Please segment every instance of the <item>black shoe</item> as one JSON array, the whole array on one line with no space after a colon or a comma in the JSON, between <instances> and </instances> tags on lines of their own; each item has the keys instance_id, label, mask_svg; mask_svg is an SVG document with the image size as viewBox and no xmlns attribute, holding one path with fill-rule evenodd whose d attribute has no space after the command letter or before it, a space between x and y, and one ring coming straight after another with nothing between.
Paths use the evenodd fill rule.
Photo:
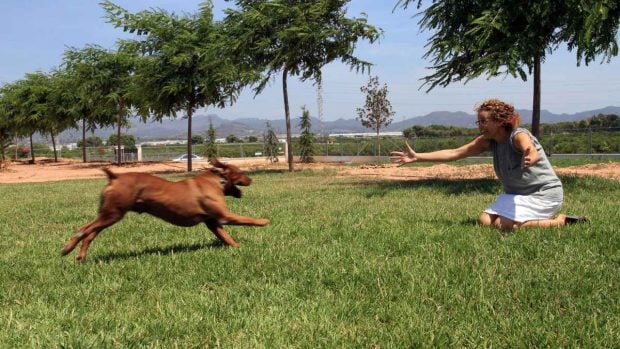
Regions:
<instances>
[{"instance_id":1,"label":"black shoe","mask_svg":"<svg viewBox=\"0 0 620 349\"><path fill-rule=\"evenodd\" d=\"M583 223L589 223L589 219L587 217L583 216L573 216L567 215L565 218L565 224L568 225Z\"/></svg>"}]
</instances>

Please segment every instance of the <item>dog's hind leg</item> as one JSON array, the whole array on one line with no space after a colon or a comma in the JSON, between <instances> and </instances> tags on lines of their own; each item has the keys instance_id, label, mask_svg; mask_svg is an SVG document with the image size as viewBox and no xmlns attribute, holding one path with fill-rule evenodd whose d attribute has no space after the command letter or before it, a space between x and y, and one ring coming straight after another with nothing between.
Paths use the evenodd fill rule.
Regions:
<instances>
[{"instance_id":1,"label":"dog's hind leg","mask_svg":"<svg viewBox=\"0 0 620 349\"><path fill-rule=\"evenodd\" d=\"M77 233L71 238L61 251L61 255L66 255L72 251L81 240L82 242L79 253L76 257L76 261L83 261L85 258L90 244L100 231L114 224L123 218L124 214L123 212L117 210L112 212L108 211L104 213L100 213L98 217L93 221L81 227Z\"/></svg>"},{"instance_id":2,"label":"dog's hind leg","mask_svg":"<svg viewBox=\"0 0 620 349\"><path fill-rule=\"evenodd\" d=\"M210 220L205 222L205 223L210 230L222 241L229 246L234 247L238 247L239 245L223 228L219 223L213 220Z\"/></svg>"},{"instance_id":3,"label":"dog's hind leg","mask_svg":"<svg viewBox=\"0 0 620 349\"><path fill-rule=\"evenodd\" d=\"M87 234L84 232L87 231L90 226L97 222L98 218L86 224L85 224L78 229L77 233L74 234L63 248L61 251L61 255L64 256L70 253L75 248L77 244L85 238Z\"/></svg>"}]
</instances>

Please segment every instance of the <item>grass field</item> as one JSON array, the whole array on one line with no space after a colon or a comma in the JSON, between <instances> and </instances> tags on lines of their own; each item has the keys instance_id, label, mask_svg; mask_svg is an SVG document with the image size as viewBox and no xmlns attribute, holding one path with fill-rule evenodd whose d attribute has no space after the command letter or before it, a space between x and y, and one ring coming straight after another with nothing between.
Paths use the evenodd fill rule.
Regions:
<instances>
[{"instance_id":1,"label":"grass field","mask_svg":"<svg viewBox=\"0 0 620 349\"><path fill-rule=\"evenodd\" d=\"M254 185L246 188L242 200L228 199L230 208L236 213L272 219L265 228L227 227L241 248L226 248L204 227L178 228L146 215L129 214L122 222L102 232L91 246L86 264L75 264L74 253L62 259L58 252L76 228L94 218L104 180L94 180L0 186L0 348L175 348L281 348L540 347L614 348L620 346L620 244L619 181L590 178L563 177L566 198L563 212L584 214L592 218L592 224L545 230L533 229L506 235L473 224L478 215L498 194L501 186L494 180L461 180L387 181L337 177L335 172L320 170L295 172L253 172Z\"/></svg>"}]
</instances>

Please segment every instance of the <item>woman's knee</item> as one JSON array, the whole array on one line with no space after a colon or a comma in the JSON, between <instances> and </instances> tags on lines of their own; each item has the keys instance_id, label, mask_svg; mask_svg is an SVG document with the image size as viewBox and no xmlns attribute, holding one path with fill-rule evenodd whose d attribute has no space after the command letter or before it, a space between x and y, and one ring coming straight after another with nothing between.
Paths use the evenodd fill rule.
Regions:
<instances>
[{"instance_id":1,"label":"woman's knee","mask_svg":"<svg viewBox=\"0 0 620 349\"><path fill-rule=\"evenodd\" d=\"M510 219L505 217L499 216L495 223L496 227L499 229L504 231L511 230L518 228L521 224Z\"/></svg>"},{"instance_id":2,"label":"woman's knee","mask_svg":"<svg viewBox=\"0 0 620 349\"><path fill-rule=\"evenodd\" d=\"M492 215L488 213L484 212L482 212L479 217L478 220L478 224L485 226L494 226L494 223L497 218L497 216L496 215Z\"/></svg>"}]
</instances>

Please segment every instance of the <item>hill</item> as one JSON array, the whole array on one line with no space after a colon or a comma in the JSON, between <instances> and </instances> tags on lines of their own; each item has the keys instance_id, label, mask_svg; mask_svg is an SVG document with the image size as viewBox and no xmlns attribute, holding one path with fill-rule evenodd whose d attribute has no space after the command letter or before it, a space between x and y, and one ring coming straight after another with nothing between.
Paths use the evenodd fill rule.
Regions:
<instances>
[{"instance_id":1,"label":"hill","mask_svg":"<svg viewBox=\"0 0 620 349\"><path fill-rule=\"evenodd\" d=\"M257 118L244 118L229 120L221 118L215 114L197 115L193 119L193 135L205 135L211 120L220 139L232 134L238 137L251 136L261 136L266 128L266 122L270 122L278 134L285 133L286 128L284 118L273 120L268 120ZM185 139L187 134L187 120L180 117L176 119L166 119L161 122L150 122L144 123L134 120L131 127L122 131L135 136L140 141L160 139ZM384 131L398 132L415 125L428 126L433 124L447 126L474 127L475 115L462 112L436 111L423 116L414 117L399 121L394 121ZM312 127L314 133L355 133L372 131L363 127L357 119L340 119L320 122L317 118L312 118ZM547 110L541 110L541 123L571 122L585 119L598 114L620 114L620 107L610 106L604 108L579 112L572 114L555 114ZM69 130L62 133L59 138L65 143L81 139L81 130ZM96 130L95 134L105 139L116 130L112 128ZM524 123L530 123L532 110L518 110ZM298 130L299 117L295 117L290 121L295 134Z\"/></svg>"}]
</instances>

